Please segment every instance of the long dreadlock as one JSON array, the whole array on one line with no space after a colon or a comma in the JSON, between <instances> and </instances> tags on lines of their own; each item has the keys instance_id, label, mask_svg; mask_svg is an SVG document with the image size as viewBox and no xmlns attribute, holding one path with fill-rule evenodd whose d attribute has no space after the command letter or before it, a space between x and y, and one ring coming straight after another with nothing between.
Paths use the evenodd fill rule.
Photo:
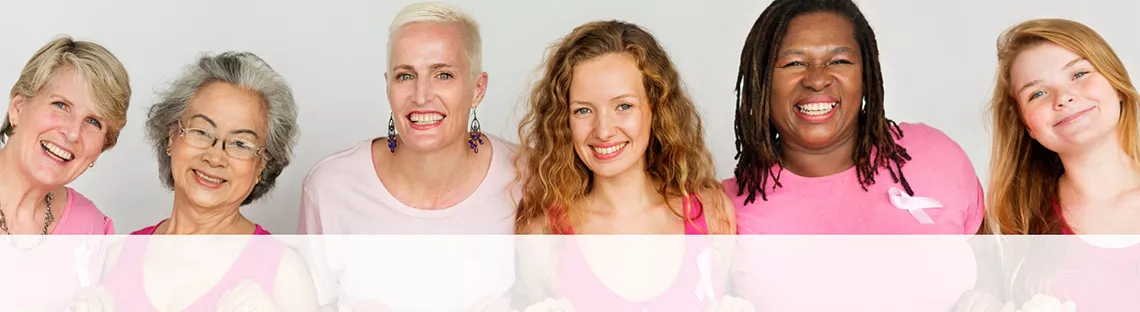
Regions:
<instances>
[{"instance_id":1,"label":"long dreadlock","mask_svg":"<svg viewBox=\"0 0 1140 312\"><path fill-rule=\"evenodd\" d=\"M749 193L745 203L754 202L757 193L766 201L768 180L772 180L773 188L782 187L779 180L783 162L778 149L778 135L771 122L770 101L773 65L778 57L778 48L793 17L816 12L833 12L847 17L854 26L854 36L860 47L863 71L863 88L865 104L858 117L858 135L853 158L856 165L858 179L864 191L875 182L874 178L880 167L888 169L894 182L901 183L908 195L914 193L902 172L903 165L911 159L905 148L896 143L896 138L902 138L903 134L897 123L885 117L883 84L875 34L858 7L851 0L776 0L760 15L750 32L742 52L736 87L737 109L735 120L736 147L738 164L734 172L739 190L737 196Z\"/></svg>"}]
</instances>

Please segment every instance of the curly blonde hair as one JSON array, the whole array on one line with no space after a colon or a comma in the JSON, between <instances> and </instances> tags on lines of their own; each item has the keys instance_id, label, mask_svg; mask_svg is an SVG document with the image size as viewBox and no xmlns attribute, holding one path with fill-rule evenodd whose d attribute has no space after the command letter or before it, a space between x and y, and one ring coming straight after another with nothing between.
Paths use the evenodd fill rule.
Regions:
<instances>
[{"instance_id":1,"label":"curly blonde hair","mask_svg":"<svg viewBox=\"0 0 1140 312\"><path fill-rule=\"evenodd\" d=\"M657 192L667 199L697 197L703 207L699 212L687 199L681 208L669 206L673 213L689 222L706 212L709 233L732 232L725 205L723 188L715 177L712 158L706 147L701 119L693 102L683 89L678 72L664 50L650 33L636 25L620 21L596 21L579 26L549 49L542 76L534 87L527 102L528 109L519 129L520 147L518 168L521 175L521 196L516 217L516 232L524 234L540 224L543 233L563 234L572 217L582 214L573 207L592 190L593 174L574 151L570 126L569 93L572 69L576 65L603 55L624 53L634 57L642 74L652 113L650 140L645 154L646 174L657 187Z\"/></svg>"}]
</instances>

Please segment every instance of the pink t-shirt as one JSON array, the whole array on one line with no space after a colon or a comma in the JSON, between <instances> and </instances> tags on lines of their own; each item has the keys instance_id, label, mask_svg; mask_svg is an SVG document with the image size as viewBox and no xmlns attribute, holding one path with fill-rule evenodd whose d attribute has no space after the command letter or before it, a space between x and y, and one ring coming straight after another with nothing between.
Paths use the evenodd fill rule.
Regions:
<instances>
[{"instance_id":1,"label":"pink t-shirt","mask_svg":"<svg viewBox=\"0 0 1140 312\"><path fill-rule=\"evenodd\" d=\"M79 289L99 282L104 249L104 234L115 234L112 220L95 207L91 201L72 189L67 187L66 206L51 234L40 243L35 237L21 237L10 242L6 241L7 237L0 239L0 276L4 276L5 282L0 283L0 294L10 294L0 301L0 311L61 311L70 306Z\"/></svg>"},{"instance_id":2,"label":"pink t-shirt","mask_svg":"<svg viewBox=\"0 0 1140 312\"><path fill-rule=\"evenodd\" d=\"M114 225L112 219L106 216L88 199L79 193L70 188L67 188L68 196L66 207L64 212L56 226L51 234L76 234L81 235L104 234L109 235L114 233Z\"/></svg>"},{"instance_id":3,"label":"pink t-shirt","mask_svg":"<svg viewBox=\"0 0 1140 312\"><path fill-rule=\"evenodd\" d=\"M737 196L739 189L735 177L723 182L736 207L739 234L975 234L982 223L984 204L983 191L971 162L960 146L939 130L920 123L900 123L904 136L896 142L906 149L912 159L901 168L914 193L914 199L907 196L894 196L900 202L934 200L942 207L919 209L904 209L912 206L899 207L892 203L891 188L903 189L901 183L894 183L888 169L879 168L874 183L865 190L860 186L854 167L840 173L823 177L801 177L785 169L779 174L781 187L772 188L773 181L768 182L767 202L757 193L755 202L744 205L747 194ZM923 213L930 223L921 222ZM777 166L774 171L782 170Z\"/></svg>"},{"instance_id":4,"label":"pink t-shirt","mask_svg":"<svg viewBox=\"0 0 1140 312\"><path fill-rule=\"evenodd\" d=\"M410 310L455 311L466 310L487 297L498 297L508 293L514 281L513 239L507 234L514 234L515 203L512 198L515 175L512 160L514 146L496 137L485 135L486 144L479 149L480 153L492 152L492 159L484 180L469 197L448 209L424 210L411 207L397 200L376 175L372 155L372 139L361 141L350 149L333 154L320 161L304 179L298 232L302 234L333 234L310 239L306 252L316 284L319 302L323 306L336 304L340 311L352 311L357 304L375 300L395 311ZM410 235L392 241L379 236L355 237L341 234L393 234ZM397 256L414 251L415 257ZM462 281L456 281L454 276L469 276ZM443 236L436 239L419 235Z\"/></svg>"}]
</instances>

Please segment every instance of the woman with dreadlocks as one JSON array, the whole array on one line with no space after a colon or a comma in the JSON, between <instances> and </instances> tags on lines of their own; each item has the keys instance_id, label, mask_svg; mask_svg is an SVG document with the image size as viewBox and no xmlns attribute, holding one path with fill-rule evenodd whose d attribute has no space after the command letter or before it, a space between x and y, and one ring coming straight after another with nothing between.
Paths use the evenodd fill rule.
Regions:
<instances>
[{"instance_id":1,"label":"woman with dreadlocks","mask_svg":"<svg viewBox=\"0 0 1140 312\"><path fill-rule=\"evenodd\" d=\"M724 181L728 193L735 197L739 233L836 234L975 234L983 218L984 195L972 165L962 149L944 133L923 124L892 122L884 113L884 92L875 34L858 7L851 0L776 0L763 12L754 25L743 48L736 90L738 95L735 127L738 162L734 178Z\"/></svg>"}]
</instances>

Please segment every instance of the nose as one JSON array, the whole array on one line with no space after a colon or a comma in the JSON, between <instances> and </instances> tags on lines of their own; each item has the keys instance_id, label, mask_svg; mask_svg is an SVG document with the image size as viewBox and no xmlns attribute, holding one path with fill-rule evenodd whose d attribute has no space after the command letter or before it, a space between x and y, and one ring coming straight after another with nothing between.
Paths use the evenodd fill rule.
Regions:
<instances>
[{"instance_id":1,"label":"nose","mask_svg":"<svg viewBox=\"0 0 1140 312\"><path fill-rule=\"evenodd\" d=\"M226 157L224 149L224 142L216 141L214 145L204 151L202 155L202 160L208 165L213 168L223 167L225 165L228 158Z\"/></svg>"},{"instance_id":2,"label":"nose","mask_svg":"<svg viewBox=\"0 0 1140 312\"><path fill-rule=\"evenodd\" d=\"M78 119L78 120L68 123L63 124L59 129L61 135L69 142L78 142L80 135L80 128L81 130L84 122L83 118Z\"/></svg>"},{"instance_id":3,"label":"nose","mask_svg":"<svg viewBox=\"0 0 1140 312\"><path fill-rule=\"evenodd\" d=\"M807 88L817 92L824 90L834 82L834 78L829 73L826 67L818 67L814 66L809 68L807 73L802 82L802 85Z\"/></svg>"},{"instance_id":4,"label":"nose","mask_svg":"<svg viewBox=\"0 0 1140 312\"><path fill-rule=\"evenodd\" d=\"M1074 103L1077 98L1076 92L1072 92L1066 88L1059 88L1053 91L1057 94L1054 98L1054 109L1060 110L1066 105Z\"/></svg>"},{"instance_id":5,"label":"nose","mask_svg":"<svg viewBox=\"0 0 1140 312\"><path fill-rule=\"evenodd\" d=\"M611 114L605 112L597 114L595 121L594 128L596 136L603 141L607 141L615 135L616 131L614 126L615 122L611 119L613 118Z\"/></svg>"},{"instance_id":6,"label":"nose","mask_svg":"<svg viewBox=\"0 0 1140 312\"><path fill-rule=\"evenodd\" d=\"M424 106L429 101L431 97L432 89L429 79L420 78L415 80L414 94L412 95L414 104L420 106Z\"/></svg>"}]
</instances>

